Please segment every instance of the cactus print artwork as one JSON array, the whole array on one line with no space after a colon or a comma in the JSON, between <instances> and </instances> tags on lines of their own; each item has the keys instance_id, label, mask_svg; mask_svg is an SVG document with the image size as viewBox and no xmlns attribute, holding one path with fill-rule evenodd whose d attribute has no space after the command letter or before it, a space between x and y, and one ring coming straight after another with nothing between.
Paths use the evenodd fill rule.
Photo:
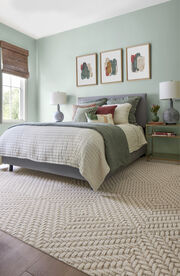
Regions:
<instances>
[{"instance_id":1,"label":"cactus print artwork","mask_svg":"<svg viewBox=\"0 0 180 276\"><path fill-rule=\"evenodd\" d=\"M93 74L91 65L86 63L87 62L83 62L83 64L81 64L81 78L82 80L86 79L90 79L88 78L93 77Z\"/></svg>"},{"instance_id":2,"label":"cactus print artwork","mask_svg":"<svg viewBox=\"0 0 180 276\"><path fill-rule=\"evenodd\" d=\"M105 67L106 76L109 76L116 75L118 70L117 65L117 60L115 58L111 60L108 58L106 58L104 66L105 66Z\"/></svg>"},{"instance_id":3,"label":"cactus print artwork","mask_svg":"<svg viewBox=\"0 0 180 276\"><path fill-rule=\"evenodd\" d=\"M151 77L151 47L150 43L146 43L148 44L142 44L134 46L130 46L126 48L126 73L127 79L128 81L137 80L141 80L150 79Z\"/></svg>"},{"instance_id":4,"label":"cactus print artwork","mask_svg":"<svg viewBox=\"0 0 180 276\"><path fill-rule=\"evenodd\" d=\"M93 85L97 85L97 54L95 53L93 54L84 55L76 57L76 84L78 87L82 86Z\"/></svg>"},{"instance_id":5,"label":"cactus print artwork","mask_svg":"<svg viewBox=\"0 0 180 276\"><path fill-rule=\"evenodd\" d=\"M136 53L135 55L131 55L131 64L132 72L142 72L144 70L145 66L145 58L143 55L142 57L140 53Z\"/></svg>"},{"instance_id":6,"label":"cactus print artwork","mask_svg":"<svg viewBox=\"0 0 180 276\"><path fill-rule=\"evenodd\" d=\"M122 50L121 48L119 49L112 50L101 52L100 57L101 78L101 83L103 84L117 82L121 82L123 81L122 76Z\"/></svg>"}]
</instances>

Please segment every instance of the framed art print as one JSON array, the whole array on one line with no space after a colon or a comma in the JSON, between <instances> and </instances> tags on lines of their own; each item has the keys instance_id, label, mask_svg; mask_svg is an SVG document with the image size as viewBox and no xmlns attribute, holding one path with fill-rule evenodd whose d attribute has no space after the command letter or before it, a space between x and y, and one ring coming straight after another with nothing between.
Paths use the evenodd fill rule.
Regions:
<instances>
[{"instance_id":1,"label":"framed art print","mask_svg":"<svg viewBox=\"0 0 180 276\"><path fill-rule=\"evenodd\" d=\"M104 84L111 83L122 82L123 81L122 72L122 49L117 49L115 50L105 51L100 53L100 59L101 83Z\"/></svg>"},{"instance_id":2,"label":"framed art print","mask_svg":"<svg viewBox=\"0 0 180 276\"><path fill-rule=\"evenodd\" d=\"M97 54L95 53L93 54L92 54L81 56L76 57L76 84L78 87L83 86L93 85L97 85Z\"/></svg>"},{"instance_id":3,"label":"framed art print","mask_svg":"<svg viewBox=\"0 0 180 276\"><path fill-rule=\"evenodd\" d=\"M127 80L130 81L137 80L141 80L150 79L151 77L151 69L150 50L150 44L148 43L149 44L145 44L129 47L126 48L126 68Z\"/></svg>"}]
</instances>

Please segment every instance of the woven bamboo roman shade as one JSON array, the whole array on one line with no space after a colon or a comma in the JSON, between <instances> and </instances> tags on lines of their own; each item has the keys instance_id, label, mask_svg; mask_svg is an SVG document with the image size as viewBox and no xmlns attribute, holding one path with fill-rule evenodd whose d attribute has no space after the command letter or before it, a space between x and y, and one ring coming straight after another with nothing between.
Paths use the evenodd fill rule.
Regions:
<instances>
[{"instance_id":1,"label":"woven bamboo roman shade","mask_svg":"<svg viewBox=\"0 0 180 276\"><path fill-rule=\"evenodd\" d=\"M28 66L28 59L29 51L11 44L4 41L0 41L0 48L2 48L2 72L15 75L20 77L27 78L29 77Z\"/></svg>"}]
</instances>

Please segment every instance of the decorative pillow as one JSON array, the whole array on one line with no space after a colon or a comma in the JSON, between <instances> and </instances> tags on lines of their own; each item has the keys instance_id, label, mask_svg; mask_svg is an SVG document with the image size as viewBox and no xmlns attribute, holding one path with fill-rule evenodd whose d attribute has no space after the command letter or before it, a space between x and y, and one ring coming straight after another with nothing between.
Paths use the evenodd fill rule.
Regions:
<instances>
[{"instance_id":1,"label":"decorative pillow","mask_svg":"<svg viewBox=\"0 0 180 276\"><path fill-rule=\"evenodd\" d=\"M106 98L101 98L103 99L98 99L93 101L83 102L83 104L94 104L98 106L101 106L106 104L108 99Z\"/></svg>"},{"instance_id":2,"label":"decorative pillow","mask_svg":"<svg viewBox=\"0 0 180 276\"><path fill-rule=\"evenodd\" d=\"M104 114L102 115L108 114L112 114L113 119L114 117L114 113L117 106L118 105L109 105L107 106L102 106L97 108L97 114Z\"/></svg>"},{"instance_id":3,"label":"decorative pillow","mask_svg":"<svg viewBox=\"0 0 180 276\"><path fill-rule=\"evenodd\" d=\"M128 96L123 98L117 99L119 98L114 99L112 98L107 101L108 106L110 104L119 104L128 103L132 105L132 106L129 113L129 123L133 124L137 124L136 119L136 110L141 98L140 96Z\"/></svg>"},{"instance_id":4,"label":"decorative pillow","mask_svg":"<svg viewBox=\"0 0 180 276\"><path fill-rule=\"evenodd\" d=\"M90 117L92 118L91 116L89 117L88 113L86 113L87 119L89 124L90 123L101 123L114 124L112 114L101 115L99 114L93 114L97 117L96 118L97 119L90 119ZM94 118L96 117L92 117Z\"/></svg>"},{"instance_id":5,"label":"decorative pillow","mask_svg":"<svg viewBox=\"0 0 180 276\"><path fill-rule=\"evenodd\" d=\"M114 124L128 124L129 122L128 117L129 119L129 114L130 110L132 107L132 105L128 103L124 103L126 104L118 104L116 108L115 107L114 118ZM106 107L110 106L112 105L108 105Z\"/></svg>"},{"instance_id":6,"label":"decorative pillow","mask_svg":"<svg viewBox=\"0 0 180 276\"><path fill-rule=\"evenodd\" d=\"M97 109L96 105L95 107L79 108L77 109L74 119L75 122L87 122L86 114L84 114L92 110L95 110L95 113Z\"/></svg>"},{"instance_id":7,"label":"decorative pillow","mask_svg":"<svg viewBox=\"0 0 180 276\"><path fill-rule=\"evenodd\" d=\"M93 109L85 113L87 120L88 122L88 118L90 120L97 120L98 118L96 113L97 109L98 108L94 109Z\"/></svg>"},{"instance_id":8,"label":"decorative pillow","mask_svg":"<svg viewBox=\"0 0 180 276\"><path fill-rule=\"evenodd\" d=\"M90 107L94 107L97 105L95 104L88 104L90 105L87 104L85 105L73 105L73 109L72 120L74 120L75 115L78 108L85 108Z\"/></svg>"},{"instance_id":9,"label":"decorative pillow","mask_svg":"<svg viewBox=\"0 0 180 276\"><path fill-rule=\"evenodd\" d=\"M106 104L107 102L107 98L101 98L103 99L99 99L92 102L88 101L90 102L85 102L81 104L77 105L73 105L73 111L72 120L74 120L75 115L78 108L84 108L88 107L101 106Z\"/></svg>"}]
</instances>

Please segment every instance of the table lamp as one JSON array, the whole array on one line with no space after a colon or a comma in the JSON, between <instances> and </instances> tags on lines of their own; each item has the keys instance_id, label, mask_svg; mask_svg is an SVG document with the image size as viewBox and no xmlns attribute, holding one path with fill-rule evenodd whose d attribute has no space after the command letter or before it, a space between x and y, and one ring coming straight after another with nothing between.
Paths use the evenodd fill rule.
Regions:
<instances>
[{"instance_id":1,"label":"table lamp","mask_svg":"<svg viewBox=\"0 0 180 276\"><path fill-rule=\"evenodd\" d=\"M58 92L53 92L51 95L51 97L50 104L57 105L57 111L54 115L54 118L56 122L62 122L64 118L64 114L60 111L60 105L65 104L66 104L67 96L66 98L66 93L62 92L60 92L56 91Z\"/></svg>"},{"instance_id":2,"label":"table lamp","mask_svg":"<svg viewBox=\"0 0 180 276\"><path fill-rule=\"evenodd\" d=\"M159 85L159 95L161 100L168 99L170 100L170 108L164 111L163 115L163 119L166 124L176 124L179 120L179 112L175 109L173 107L173 99L180 99L180 81L168 81L164 82L161 82Z\"/></svg>"}]
</instances>

